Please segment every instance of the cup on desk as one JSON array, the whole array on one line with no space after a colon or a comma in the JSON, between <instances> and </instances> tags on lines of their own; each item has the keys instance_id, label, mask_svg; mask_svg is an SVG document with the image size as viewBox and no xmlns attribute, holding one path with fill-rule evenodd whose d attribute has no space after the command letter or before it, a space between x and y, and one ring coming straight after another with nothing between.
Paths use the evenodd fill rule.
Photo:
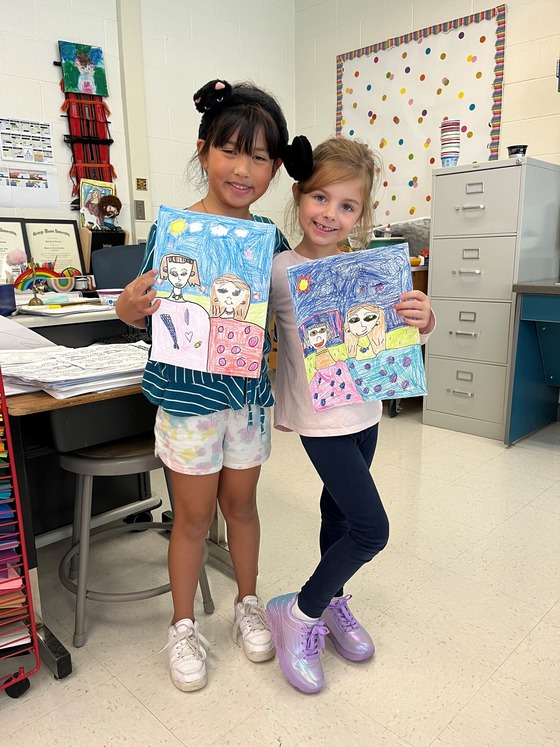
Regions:
<instances>
[{"instance_id":1,"label":"cup on desk","mask_svg":"<svg viewBox=\"0 0 560 747\"><path fill-rule=\"evenodd\" d=\"M74 276L74 289L77 291L86 291L90 290L90 281L88 276Z\"/></svg>"},{"instance_id":2,"label":"cup on desk","mask_svg":"<svg viewBox=\"0 0 560 747\"><path fill-rule=\"evenodd\" d=\"M0 284L0 315L5 316L10 316L16 309L15 293L13 284L9 283L5 284Z\"/></svg>"}]
</instances>

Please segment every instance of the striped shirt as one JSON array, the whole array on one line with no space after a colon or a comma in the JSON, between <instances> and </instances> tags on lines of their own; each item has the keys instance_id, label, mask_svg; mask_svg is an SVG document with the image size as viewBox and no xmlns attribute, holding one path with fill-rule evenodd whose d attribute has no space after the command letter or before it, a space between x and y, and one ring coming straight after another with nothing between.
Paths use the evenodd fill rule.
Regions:
<instances>
[{"instance_id":1,"label":"striped shirt","mask_svg":"<svg viewBox=\"0 0 560 747\"><path fill-rule=\"evenodd\" d=\"M216 374L183 368L149 359L144 373L142 385L143 392L150 401L170 414L181 416L194 416L207 414L226 409L240 410L246 405L254 405L260 408L269 407L274 404L265 356L272 349L267 329L260 375L258 379ZM145 254L139 274L145 273L152 268L156 233L156 223L150 229ZM277 228L274 254L290 249L287 240ZM254 215L253 220L263 223L274 223L268 218ZM151 329L151 317L147 317L147 329Z\"/></svg>"}]
</instances>

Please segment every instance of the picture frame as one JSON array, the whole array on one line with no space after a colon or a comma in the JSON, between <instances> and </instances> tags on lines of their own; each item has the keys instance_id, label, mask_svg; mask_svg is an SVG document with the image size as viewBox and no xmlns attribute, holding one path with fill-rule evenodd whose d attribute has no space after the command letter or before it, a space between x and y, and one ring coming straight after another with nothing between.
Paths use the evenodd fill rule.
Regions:
<instances>
[{"instance_id":1,"label":"picture frame","mask_svg":"<svg viewBox=\"0 0 560 747\"><path fill-rule=\"evenodd\" d=\"M29 257L29 250L27 240L27 235L24 226L25 219L5 217L0 218L0 283L6 282L7 278L12 277L12 266L8 264L7 257L10 251L18 249L24 251L27 257Z\"/></svg>"},{"instance_id":2,"label":"picture frame","mask_svg":"<svg viewBox=\"0 0 560 747\"><path fill-rule=\"evenodd\" d=\"M103 217L98 211L97 204L102 197L111 196L116 196L116 188L115 183L89 179L80 179L80 227L94 229L103 229Z\"/></svg>"},{"instance_id":3,"label":"picture frame","mask_svg":"<svg viewBox=\"0 0 560 747\"><path fill-rule=\"evenodd\" d=\"M25 219L24 224L27 241L27 247L28 257L40 266L45 266L49 263L51 268L58 272L66 274L84 274L85 270L84 262L77 222L73 220L39 219Z\"/></svg>"}]
</instances>

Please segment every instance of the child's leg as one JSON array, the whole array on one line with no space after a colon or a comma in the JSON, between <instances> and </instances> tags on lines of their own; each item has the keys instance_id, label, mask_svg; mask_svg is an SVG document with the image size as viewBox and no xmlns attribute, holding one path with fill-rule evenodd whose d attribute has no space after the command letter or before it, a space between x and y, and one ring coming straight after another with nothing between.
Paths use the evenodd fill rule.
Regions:
<instances>
[{"instance_id":1,"label":"child's leg","mask_svg":"<svg viewBox=\"0 0 560 747\"><path fill-rule=\"evenodd\" d=\"M359 433L346 436L318 438L302 437L302 442L337 509L333 516L327 511L322 518L325 524L323 535L336 540L325 551L316 569L298 596L298 604L303 613L313 618L319 618L332 599L356 571L384 548L388 541L389 529L388 519L369 469L376 444L377 430L377 426ZM343 532L339 518L342 512L348 525Z\"/></svg>"},{"instance_id":2,"label":"child's leg","mask_svg":"<svg viewBox=\"0 0 560 747\"><path fill-rule=\"evenodd\" d=\"M261 468L259 466L248 469L231 469L223 466L220 476L218 491L218 499L227 527L228 545L238 585L238 600L250 595L256 595L256 585L260 535L260 525L256 500L256 488Z\"/></svg>"},{"instance_id":3,"label":"child's leg","mask_svg":"<svg viewBox=\"0 0 560 747\"><path fill-rule=\"evenodd\" d=\"M256 487L260 472L260 466L270 455L270 408L245 408L241 410L229 412L223 447L223 462L218 489L218 500L226 522L228 544L238 586L238 594L234 603L234 618L233 637L236 642L241 643L248 658L255 662L268 660L274 656L275 650L262 602L257 596L256 589L260 535L260 527L256 499Z\"/></svg>"},{"instance_id":4,"label":"child's leg","mask_svg":"<svg viewBox=\"0 0 560 747\"><path fill-rule=\"evenodd\" d=\"M168 551L168 567L173 603L173 613L172 624L186 618L194 621L194 601L202 560L204 544L216 510L216 498L218 486L219 473L207 475L189 475L171 471L171 480L174 500L173 515L174 521Z\"/></svg>"}]
</instances>

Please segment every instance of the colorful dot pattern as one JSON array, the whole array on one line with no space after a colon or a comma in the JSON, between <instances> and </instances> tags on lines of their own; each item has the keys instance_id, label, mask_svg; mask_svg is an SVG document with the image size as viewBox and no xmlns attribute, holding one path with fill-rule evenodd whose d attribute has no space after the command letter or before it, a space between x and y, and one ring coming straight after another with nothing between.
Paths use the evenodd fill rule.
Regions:
<instances>
[{"instance_id":1,"label":"colorful dot pattern","mask_svg":"<svg viewBox=\"0 0 560 747\"><path fill-rule=\"evenodd\" d=\"M503 68L503 52L505 25L505 5L494 9L385 41L338 57L337 118L337 134L366 141L380 154L384 164L382 184L376 196L378 222L394 222L429 213L432 169L440 167L440 124L445 119L460 119L460 148L459 165L496 159L498 154Z\"/></svg>"}]
</instances>

